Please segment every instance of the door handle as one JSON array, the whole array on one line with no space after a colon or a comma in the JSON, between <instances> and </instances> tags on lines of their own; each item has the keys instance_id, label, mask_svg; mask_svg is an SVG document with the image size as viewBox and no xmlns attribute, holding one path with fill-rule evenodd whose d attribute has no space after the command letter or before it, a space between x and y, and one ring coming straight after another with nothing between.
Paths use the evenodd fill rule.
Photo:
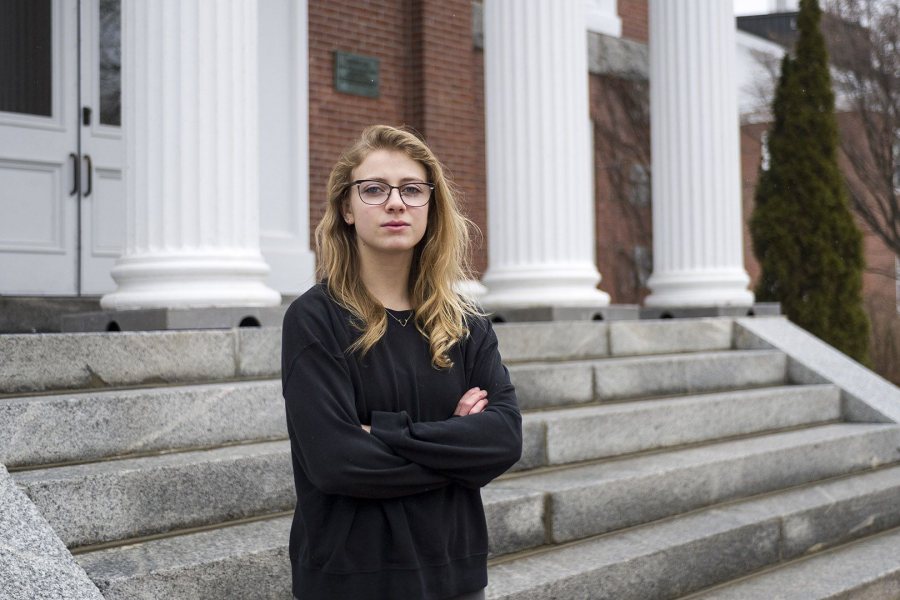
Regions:
<instances>
[{"instance_id":1,"label":"door handle","mask_svg":"<svg viewBox=\"0 0 900 600\"><path fill-rule=\"evenodd\" d=\"M80 176L79 161L78 156L74 153L70 153L68 157L72 160L73 172L73 186L69 194L71 196L77 194L80 187Z\"/></svg>"},{"instance_id":2,"label":"door handle","mask_svg":"<svg viewBox=\"0 0 900 600\"><path fill-rule=\"evenodd\" d=\"M84 198L90 196L92 192L92 161L90 155L84 155L84 159L87 165L87 189L84 194Z\"/></svg>"}]
</instances>

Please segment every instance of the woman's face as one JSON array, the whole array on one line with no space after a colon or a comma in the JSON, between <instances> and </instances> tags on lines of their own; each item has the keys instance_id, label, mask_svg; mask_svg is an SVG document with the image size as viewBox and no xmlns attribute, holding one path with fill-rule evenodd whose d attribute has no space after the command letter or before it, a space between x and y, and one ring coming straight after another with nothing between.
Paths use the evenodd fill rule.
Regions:
<instances>
[{"instance_id":1,"label":"woman's face","mask_svg":"<svg viewBox=\"0 0 900 600\"><path fill-rule=\"evenodd\" d=\"M420 207L407 206L401 199L398 190L392 188L387 201L380 205L365 204L361 199L356 184L349 189L344 208L344 220L355 227L359 252L374 255L411 253L425 234L430 202ZM363 180L372 180L396 186L412 182L427 182L425 167L400 151L374 150L351 172L352 181Z\"/></svg>"}]
</instances>

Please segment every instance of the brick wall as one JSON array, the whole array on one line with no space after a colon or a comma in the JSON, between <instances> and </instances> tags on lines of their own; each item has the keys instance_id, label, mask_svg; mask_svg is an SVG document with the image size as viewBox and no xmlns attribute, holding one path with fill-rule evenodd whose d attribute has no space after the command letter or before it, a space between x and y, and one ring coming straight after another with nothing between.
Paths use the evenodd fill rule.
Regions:
<instances>
[{"instance_id":1,"label":"brick wall","mask_svg":"<svg viewBox=\"0 0 900 600\"><path fill-rule=\"evenodd\" d=\"M643 167L649 167L649 123L639 117L629 117L625 108L630 100L648 102L646 86L616 78L591 74L589 79L590 93L590 114L594 132L595 224L596 264L603 278L599 287L610 295L612 304L639 304L648 293L642 277L650 274L640 269L640 250L652 255L652 229L649 180L646 181L646 193L642 195L636 173Z\"/></svg>"},{"instance_id":2,"label":"brick wall","mask_svg":"<svg viewBox=\"0 0 900 600\"><path fill-rule=\"evenodd\" d=\"M647 0L618 0L617 5L618 13L622 22L622 37L646 43L649 37L648 32L648 7Z\"/></svg>"},{"instance_id":3,"label":"brick wall","mask_svg":"<svg viewBox=\"0 0 900 600\"><path fill-rule=\"evenodd\" d=\"M310 127L310 238L324 211L327 177L338 155L365 126L375 123L411 126L422 134L444 165L460 192L462 208L482 232L473 245L473 266L478 276L486 270L488 240L485 159L483 53L471 43L471 0L371 0L363 3L346 0L312 0L309 4ZM381 96L375 99L336 92L333 83L333 53L337 50L379 58L380 62ZM647 41L646 0L618 0L624 36ZM633 279L615 259L615 251L598 244L599 265L606 278L603 289L612 281ZM598 204L598 226L602 235L622 220ZM628 293L619 293L617 284L611 292L618 301L634 301ZM601 114L602 109L592 98L592 113ZM598 240L620 240L617 236L598 235ZM598 201L611 196L598 191ZM604 185L601 175L597 186Z\"/></svg>"},{"instance_id":4,"label":"brick wall","mask_svg":"<svg viewBox=\"0 0 900 600\"><path fill-rule=\"evenodd\" d=\"M341 150L351 143L365 126L376 123L403 124L406 120L406 77L410 23L406 0L373 0L364 4L342 0L315 0L308 3L309 35L309 142L310 164L310 238L324 211L328 175ZM380 60L380 97L374 99L339 93L333 88L334 54L337 50L376 57Z\"/></svg>"},{"instance_id":5,"label":"brick wall","mask_svg":"<svg viewBox=\"0 0 900 600\"><path fill-rule=\"evenodd\" d=\"M324 213L327 178L339 153L355 139L364 127L377 123L410 126L423 135L444 165L461 191L464 211L485 231L483 119L480 53L473 48L471 29L471 4L469 0L373 0L362 3L345 0L314 0L309 3L310 236ZM368 98L337 92L333 85L334 52L338 50L378 58L380 62L380 98ZM476 269L483 270L486 263L485 248L480 248L474 259Z\"/></svg>"},{"instance_id":6,"label":"brick wall","mask_svg":"<svg viewBox=\"0 0 900 600\"><path fill-rule=\"evenodd\" d=\"M421 66L422 96L419 119L420 129L431 147L443 163L459 190L462 209L476 224L487 236L484 161L483 62L481 52L474 49L472 35L472 0L421 0L420 5L422 29L421 33L422 45L418 50ZM477 240L474 249L473 267L480 273L486 268L486 247Z\"/></svg>"}]
</instances>

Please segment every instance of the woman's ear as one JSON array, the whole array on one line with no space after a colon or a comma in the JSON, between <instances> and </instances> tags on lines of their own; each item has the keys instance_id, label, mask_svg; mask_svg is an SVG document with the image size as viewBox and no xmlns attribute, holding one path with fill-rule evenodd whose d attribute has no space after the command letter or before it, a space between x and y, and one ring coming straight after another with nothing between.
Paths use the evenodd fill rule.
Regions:
<instances>
[{"instance_id":1,"label":"woman's ear","mask_svg":"<svg viewBox=\"0 0 900 600\"><path fill-rule=\"evenodd\" d=\"M354 222L354 218L352 213L348 202L345 201L342 203L341 210L344 221L349 225L352 225Z\"/></svg>"}]
</instances>

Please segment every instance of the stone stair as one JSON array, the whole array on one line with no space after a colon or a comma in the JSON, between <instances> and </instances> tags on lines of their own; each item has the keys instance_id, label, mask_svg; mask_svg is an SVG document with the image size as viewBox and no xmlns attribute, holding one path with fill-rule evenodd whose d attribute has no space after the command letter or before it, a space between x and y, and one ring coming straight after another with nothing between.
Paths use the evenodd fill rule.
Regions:
<instances>
[{"instance_id":1,"label":"stone stair","mask_svg":"<svg viewBox=\"0 0 900 600\"><path fill-rule=\"evenodd\" d=\"M491 541L488 599L609 598L774 598L773 589L792 597L827 598L862 590L871 595L900 584L900 560L885 559L900 548L900 427L889 419L849 420L847 390L824 379L804 376L792 356L751 336L732 318L635 322L508 324L495 326L523 410L524 446L521 462L482 491ZM289 599L288 533L294 496L279 377L280 328L98 334L0 335L0 460L106 598ZM877 562L799 596L804 578L876 555Z\"/></svg>"}]
</instances>

